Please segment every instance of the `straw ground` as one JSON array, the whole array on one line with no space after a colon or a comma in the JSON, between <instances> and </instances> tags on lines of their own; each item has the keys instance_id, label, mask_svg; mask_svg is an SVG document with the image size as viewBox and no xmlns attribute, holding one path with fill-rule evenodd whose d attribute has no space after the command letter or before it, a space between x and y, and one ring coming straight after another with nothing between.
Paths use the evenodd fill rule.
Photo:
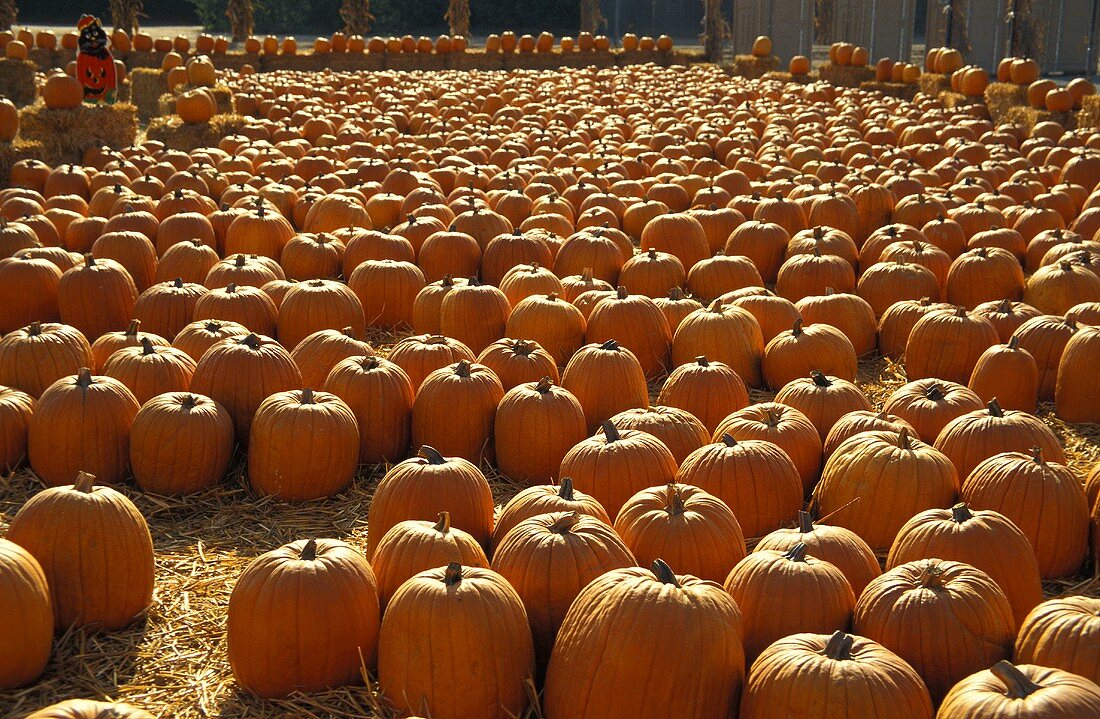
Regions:
<instances>
[{"instance_id":1,"label":"straw ground","mask_svg":"<svg viewBox=\"0 0 1100 719\"><path fill-rule=\"evenodd\" d=\"M243 456L238 456L229 477L216 489L183 498L153 497L126 485L117 488L133 499L150 524L157 556L157 589L147 616L123 633L88 635L75 630L56 639L54 655L42 679L25 689L0 693L0 717L20 717L50 703L74 697L128 701L166 719L230 719L287 717L321 719L357 717L391 718L373 686L352 687L281 701L262 701L236 688L226 659L225 628L228 599L238 576L255 556L293 540L308 537L336 537L362 549L366 543L367 512L374 489L386 470L384 466L364 466L350 489L330 500L293 505L255 496L248 487ZM1100 426L1070 426L1055 418L1048 404L1038 412L1065 444L1071 467L1081 478L1100 457ZM877 357L861 363L858 382L877 408L905 379L902 366ZM0 532L5 528L21 505L43 487L29 470L0 481ZM1100 584L1088 574L1045 584L1049 596L1072 593L1100 596ZM489 466L486 471L499 506L519 489ZM371 343L383 353L393 344L394 336L374 332ZM752 391L753 402L770 400L773 393Z\"/></svg>"}]
</instances>

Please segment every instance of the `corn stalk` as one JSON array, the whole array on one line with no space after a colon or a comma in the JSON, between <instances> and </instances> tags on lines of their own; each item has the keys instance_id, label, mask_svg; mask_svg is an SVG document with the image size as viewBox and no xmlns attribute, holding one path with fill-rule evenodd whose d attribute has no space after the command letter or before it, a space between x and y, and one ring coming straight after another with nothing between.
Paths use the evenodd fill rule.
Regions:
<instances>
[{"instance_id":1,"label":"corn stalk","mask_svg":"<svg viewBox=\"0 0 1100 719\"><path fill-rule=\"evenodd\" d=\"M945 46L950 48L959 50L965 58L972 50L967 24L968 0L949 0L943 9L945 16Z\"/></svg>"},{"instance_id":2,"label":"corn stalk","mask_svg":"<svg viewBox=\"0 0 1100 719\"><path fill-rule=\"evenodd\" d=\"M1011 55L1021 57L1038 58L1044 52L1044 22L1035 16L1032 0L1009 0L1005 18L1011 23L1010 51Z\"/></svg>"},{"instance_id":3,"label":"corn stalk","mask_svg":"<svg viewBox=\"0 0 1100 719\"><path fill-rule=\"evenodd\" d=\"M113 27L122 29L131 34L136 33L139 28L139 18L144 16L143 11L143 0L110 0L110 10Z\"/></svg>"},{"instance_id":4,"label":"corn stalk","mask_svg":"<svg viewBox=\"0 0 1100 719\"><path fill-rule=\"evenodd\" d=\"M18 14L18 9L14 0L0 0L0 30L6 31L11 29L12 25L16 23Z\"/></svg>"},{"instance_id":5,"label":"corn stalk","mask_svg":"<svg viewBox=\"0 0 1100 719\"><path fill-rule=\"evenodd\" d=\"M253 34L254 28L254 18L252 0L228 0L226 14L230 22L234 41L243 41Z\"/></svg>"},{"instance_id":6,"label":"corn stalk","mask_svg":"<svg viewBox=\"0 0 1100 719\"><path fill-rule=\"evenodd\" d=\"M470 33L470 5L469 0L450 0L445 17L449 25L449 30L451 35L457 37L468 37Z\"/></svg>"},{"instance_id":7,"label":"corn stalk","mask_svg":"<svg viewBox=\"0 0 1100 719\"><path fill-rule=\"evenodd\" d=\"M700 37L708 61L714 63L720 63L722 59L724 44L730 36L730 27L722 14L722 0L703 0L704 8L704 16L702 21L703 33Z\"/></svg>"},{"instance_id":8,"label":"corn stalk","mask_svg":"<svg viewBox=\"0 0 1100 719\"><path fill-rule=\"evenodd\" d=\"M815 36L815 42L819 44L829 44L834 41L833 35L835 30L834 25L834 19L836 4L836 0L815 0L814 24Z\"/></svg>"},{"instance_id":9,"label":"corn stalk","mask_svg":"<svg viewBox=\"0 0 1100 719\"><path fill-rule=\"evenodd\" d=\"M338 13L345 24L344 29L347 34L364 35L368 33L375 18L370 12L370 0L344 0Z\"/></svg>"},{"instance_id":10,"label":"corn stalk","mask_svg":"<svg viewBox=\"0 0 1100 719\"><path fill-rule=\"evenodd\" d=\"M581 0L580 7L580 32L597 33L607 22L601 13L599 0Z\"/></svg>"}]
</instances>

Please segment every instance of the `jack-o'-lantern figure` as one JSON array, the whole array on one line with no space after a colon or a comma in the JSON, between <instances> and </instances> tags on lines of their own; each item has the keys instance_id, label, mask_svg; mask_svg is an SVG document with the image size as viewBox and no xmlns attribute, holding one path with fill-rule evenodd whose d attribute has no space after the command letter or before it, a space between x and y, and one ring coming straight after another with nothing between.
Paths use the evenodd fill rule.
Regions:
<instances>
[{"instance_id":1,"label":"jack-o'-lantern figure","mask_svg":"<svg viewBox=\"0 0 1100 719\"><path fill-rule=\"evenodd\" d=\"M113 57L109 49L107 36L98 18L90 15L83 15L77 26L79 33L77 63L76 71L78 80L83 84L85 102L96 103L101 102L114 103L117 85L117 76Z\"/></svg>"}]
</instances>

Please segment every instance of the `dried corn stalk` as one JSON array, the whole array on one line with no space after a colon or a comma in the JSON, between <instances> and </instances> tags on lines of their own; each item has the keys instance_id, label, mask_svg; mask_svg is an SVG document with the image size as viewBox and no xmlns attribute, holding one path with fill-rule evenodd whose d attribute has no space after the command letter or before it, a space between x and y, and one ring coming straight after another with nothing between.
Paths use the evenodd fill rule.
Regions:
<instances>
[{"instance_id":1,"label":"dried corn stalk","mask_svg":"<svg viewBox=\"0 0 1100 719\"><path fill-rule=\"evenodd\" d=\"M136 33L139 28L139 18L143 16L143 0L110 0L110 10L113 27L122 29L131 34Z\"/></svg>"},{"instance_id":2,"label":"dried corn stalk","mask_svg":"<svg viewBox=\"0 0 1100 719\"><path fill-rule=\"evenodd\" d=\"M233 34L233 39L237 41L243 41L253 34L254 24L253 6L251 0L228 0L226 15L229 19Z\"/></svg>"},{"instance_id":3,"label":"dried corn stalk","mask_svg":"<svg viewBox=\"0 0 1100 719\"><path fill-rule=\"evenodd\" d=\"M580 11L580 32L597 33L606 22L600 11L600 4L599 0L581 0Z\"/></svg>"},{"instance_id":4,"label":"dried corn stalk","mask_svg":"<svg viewBox=\"0 0 1100 719\"><path fill-rule=\"evenodd\" d=\"M469 0L450 0L445 17L449 25L450 35L458 37L468 37L470 33L470 7Z\"/></svg>"},{"instance_id":5,"label":"dried corn stalk","mask_svg":"<svg viewBox=\"0 0 1100 719\"><path fill-rule=\"evenodd\" d=\"M815 42L819 44L828 44L834 41L834 19L836 3L835 0L816 0L814 16Z\"/></svg>"},{"instance_id":6,"label":"dried corn stalk","mask_svg":"<svg viewBox=\"0 0 1100 719\"><path fill-rule=\"evenodd\" d=\"M951 48L959 50L965 58L971 51L972 47L969 36L967 19L968 9L968 0L949 0L943 9L945 16L945 46Z\"/></svg>"},{"instance_id":7,"label":"dried corn stalk","mask_svg":"<svg viewBox=\"0 0 1100 719\"><path fill-rule=\"evenodd\" d=\"M1011 23L1011 56L1037 58L1041 56L1044 50L1044 22L1035 15L1032 0L1008 0L1006 19Z\"/></svg>"},{"instance_id":8,"label":"dried corn stalk","mask_svg":"<svg viewBox=\"0 0 1100 719\"><path fill-rule=\"evenodd\" d=\"M0 30L10 30L12 26L17 21L18 11L15 0L0 0Z\"/></svg>"},{"instance_id":9,"label":"dried corn stalk","mask_svg":"<svg viewBox=\"0 0 1100 719\"><path fill-rule=\"evenodd\" d=\"M375 18L370 12L370 0L344 0L338 14L345 23L344 30L347 34L364 35L368 33Z\"/></svg>"},{"instance_id":10,"label":"dried corn stalk","mask_svg":"<svg viewBox=\"0 0 1100 719\"><path fill-rule=\"evenodd\" d=\"M722 15L722 0L704 0L703 33L700 37L708 61L714 63L721 63L723 51L725 41L730 38L730 27Z\"/></svg>"}]
</instances>

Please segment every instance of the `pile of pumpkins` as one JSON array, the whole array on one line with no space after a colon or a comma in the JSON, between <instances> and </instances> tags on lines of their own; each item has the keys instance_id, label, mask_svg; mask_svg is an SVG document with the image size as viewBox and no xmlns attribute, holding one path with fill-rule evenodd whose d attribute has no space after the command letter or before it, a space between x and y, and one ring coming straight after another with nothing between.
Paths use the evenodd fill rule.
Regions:
<instances>
[{"instance_id":1,"label":"pile of pumpkins","mask_svg":"<svg viewBox=\"0 0 1100 719\"><path fill-rule=\"evenodd\" d=\"M1100 465L1083 481L1037 406L1049 401L1064 422L1100 422L1100 132L1041 123L1030 132L976 118L922 96L911 102L848 89L729 78L711 66L604 70L339 74L278 72L227 78L255 116L240 133L186 154L152 141L120 151L90 150L81 166L17 162L0 205L0 471L28 466L47 487L19 508L0 547L0 597L21 610L0 616L0 685L32 683L48 660L52 635L75 624L111 632L147 609L156 580L149 528L134 504L110 486L131 482L149 494L180 495L219 486L239 445L254 494L297 503L340 494L364 464L388 464L368 510L365 546L311 536L256 558L237 580L228 607L228 656L240 688L268 698L357 682L364 663L402 716L519 717L540 686L543 717L932 717L1083 717L1100 715L1099 599L1076 595L1043 601L1041 579L1072 577L1085 568L1100 487ZM856 382L860 359L881 353L909 379L877 407ZM523 489L497 510L485 472L490 466Z\"/></svg>"}]
</instances>

